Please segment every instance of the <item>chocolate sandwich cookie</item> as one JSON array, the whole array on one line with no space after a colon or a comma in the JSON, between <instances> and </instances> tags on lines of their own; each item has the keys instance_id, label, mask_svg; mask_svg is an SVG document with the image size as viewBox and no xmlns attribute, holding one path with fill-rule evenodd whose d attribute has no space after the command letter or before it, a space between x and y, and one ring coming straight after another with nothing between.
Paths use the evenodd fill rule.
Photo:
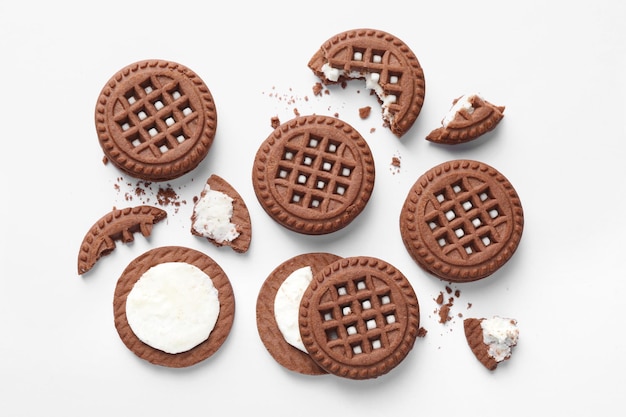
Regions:
<instances>
[{"instance_id":1,"label":"chocolate sandwich cookie","mask_svg":"<svg viewBox=\"0 0 626 417\"><path fill-rule=\"evenodd\" d=\"M229 246L237 252L242 253L248 251L251 241L251 221L248 209L243 199L233 186L220 176L213 174L208 178L199 198L195 201L191 221L191 233L196 236L205 238L216 246Z\"/></svg>"},{"instance_id":2,"label":"chocolate sandwich cookie","mask_svg":"<svg viewBox=\"0 0 626 417\"><path fill-rule=\"evenodd\" d=\"M309 61L308 66L320 79L325 85L341 83L354 79L364 79L367 87L375 92L382 109L382 116L385 123L396 136L401 137L410 129L419 115L423 104L425 93L425 83L423 70L416 56L406 44L395 36L380 30L368 29L354 29L337 34L324 43Z\"/></svg>"},{"instance_id":3,"label":"chocolate sandwich cookie","mask_svg":"<svg viewBox=\"0 0 626 417\"><path fill-rule=\"evenodd\" d=\"M91 270L100 258L111 253L116 247L116 241L127 243L134 241L134 233L140 232L145 237L150 236L154 224L166 218L167 212L156 207L141 205L143 206L130 207L122 209L115 209L100 218L90 229L86 234L81 244L78 256L78 275L83 274Z\"/></svg>"},{"instance_id":4,"label":"chocolate sandwich cookie","mask_svg":"<svg viewBox=\"0 0 626 417\"><path fill-rule=\"evenodd\" d=\"M280 125L261 145L256 154L253 167L252 180L255 193L262 207L275 221L287 228L303 234L315 235L326 234L344 228L362 212L372 193L375 177L375 168L372 154L366 141L353 127L337 118L313 115L298 117Z\"/></svg>"},{"instance_id":5,"label":"chocolate sandwich cookie","mask_svg":"<svg viewBox=\"0 0 626 417\"><path fill-rule=\"evenodd\" d=\"M311 358L299 339L299 306L301 297L308 286L313 275L331 263L341 258L336 255L328 253L305 253L291 258L287 260L273 270L264 282L258 295L256 307L256 317L258 333L265 347L272 357L282 366L292 371L307 375L322 375L328 373Z\"/></svg>"},{"instance_id":6,"label":"chocolate sandwich cookie","mask_svg":"<svg viewBox=\"0 0 626 417\"><path fill-rule=\"evenodd\" d=\"M151 181L164 181L179 177L195 168L206 156L212 144L217 129L217 115L214 101L209 89L197 74L181 64L162 60L145 60L128 65L113 76L102 89L96 105L95 120L99 142L108 160L125 173L134 177Z\"/></svg>"},{"instance_id":7,"label":"chocolate sandwich cookie","mask_svg":"<svg viewBox=\"0 0 626 417\"><path fill-rule=\"evenodd\" d=\"M188 367L204 360L214 354L222 346L230 331L234 320L235 300L230 281L222 269L213 259L198 251L184 247L169 246L153 249L139 256L126 267L116 284L113 303L115 327L123 343L137 356L153 364L175 368Z\"/></svg>"},{"instance_id":8,"label":"chocolate sandwich cookie","mask_svg":"<svg viewBox=\"0 0 626 417\"><path fill-rule=\"evenodd\" d=\"M334 262L315 274L301 301L299 323L302 340L310 356L327 372L350 379L370 379L383 375L395 368L410 352L418 335L420 318L418 300L412 286L404 275L393 266L379 259L368 257L349 257Z\"/></svg>"},{"instance_id":9,"label":"chocolate sandwich cookie","mask_svg":"<svg viewBox=\"0 0 626 417\"><path fill-rule=\"evenodd\" d=\"M455 144L464 143L473 140L486 133L494 129L504 116L505 106L497 106L485 100L478 94L466 94L454 100L451 108L442 120L442 126L432 131L426 138L429 141L437 143L450 144Z\"/></svg>"},{"instance_id":10,"label":"chocolate sandwich cookie","mask_svg":"<svg viewBox=\"0 0 626 417\"><path fill-rule=\"evenodd\" d=\"M423 269L444 280L455 282L474 281L491 275L508 261L517 248L521 238L524 222L522 206L517 193L509 181L499 171L484 163L468 160L454 160L435 166L422 175L414 184L408 193L400 214L400 229L403 242L410 255Z\"/></svg>"}]
</instances>

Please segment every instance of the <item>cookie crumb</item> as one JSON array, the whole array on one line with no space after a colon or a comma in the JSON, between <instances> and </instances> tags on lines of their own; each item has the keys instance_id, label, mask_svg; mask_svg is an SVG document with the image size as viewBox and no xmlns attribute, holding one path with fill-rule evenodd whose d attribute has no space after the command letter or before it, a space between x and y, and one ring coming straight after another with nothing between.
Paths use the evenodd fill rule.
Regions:
<instances>
[{"instance_id":1,"label":"cookie crumb","mask_svg":"<svg viewBox=\"0 0 626 417\"><path fill-rule=\"evenodd\" d=\"M105 154L102 159L102 161L103 165L107 165L109 161L108 157Z\"/></svg>"},{"instance_id":2,"label":"cookie crumb","mask_svg":"<svg viewBox=\"0 0 626 417\"><path fill-rule=\"evenodd\" d=\"M299 115L300 117L300 113L298 109L296 108L294 108L293 111L294 115L298 117Z\"/></svg>"},{"instance_id":3,"label":"cookie crumb","mask_svg":"<svg viewBox=\"0 0 626 417\"><path fill-rule=\"evenodd\" d=\"M321 96L323 90L323 86L322 83L318 82L314 84L312 88L313 94L316 96Z\"/></svg>"},{"instance_id":4,"label":"cookie crumb","mask_svg":"<svg viewBox=\"0 0 626 417\"><path fill-rule=\"evenodd\" d=\"M271 118L271 127L274 129L278 128L280 125L280 121L279 117L275 116Z\"/></svg>"},{"instance_id":5,"label":"cookie crumb","mask_svg":"<svg viewBox=\"0 0 626 417\"><path fill-rule=\"evenodd\" d=\"M422 338L426 336L428 332L424 327L420 327L418 330L417 337L418 337Z\"/></svg>"},{"instance_id":6,"label":"cookie crumb","mask_svg":"<svg viewBox=\"0 0 626 417\"><path fill-rule=\"evenodd\" d=\"M368 118L371 112L371 106L367 106L359 108L359 116L361 119L365 119Z\"/></svg>"}]
</instances>

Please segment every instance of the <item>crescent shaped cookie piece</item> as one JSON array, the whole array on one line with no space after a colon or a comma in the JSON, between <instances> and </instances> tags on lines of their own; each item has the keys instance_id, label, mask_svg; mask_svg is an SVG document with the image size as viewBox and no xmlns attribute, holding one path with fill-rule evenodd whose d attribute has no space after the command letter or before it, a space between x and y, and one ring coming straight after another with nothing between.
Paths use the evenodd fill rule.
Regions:
<instances>
[{"instance_id":1,"label":"crescent shaped cookie piece","mask_svg":"<svg viewBox=\"0 0 626 417\"><path fill-rule=\"evenodd\" d=\"M503 117L505 106L497 106L485 100L478 94L466 94L453 101L453 105L442 120L442 126L432 131L426 138L426 140L437 143L450 144L457 144L467 142L473 140L486 133L494 129Z\"/></svg>"},{"instance_id":2,"label":"crescent shaped cookie piece","mask_svg":"<svg viewBox=\"0 0 626 417\"><path fill-rule=\"evenodd\" d=\"M90 229L85 236L81 244L78 256L78 275L84 274L89 271L101 257L110 254L116 247L115 241L121 241L126 244L134 240L133 233L140 232L145 237L150 236L153 225L166 218L168 212L152 206L142 205L121 209L115 209L100 218Z\"/></svg>"},{"instance_id":3,"label":"crescent shaped cookie piece","mask_svg":"<svg viewBox=\"0 0 626 417\"><path fill-rule=\"evenodd\" d=\"M208 178L199 198L195 200L193 212L191 219L192 224L191 231L193 235L205 238L216 246L229 246L238 253L245 253L249 248L252 235L250 214L244 200L234 187L221 177L214 174Z\"/></svg>"},{"instance_id":4,"label":"crescent shaped cookie piece","mask_svg":"<svg viewBox=\"0 0 626 417\"><path fill-rule=\"evenodd\" d=\"M468 345L480 363L481 363L488 369L492 371L503 361L510 359L513 347L517 345L519 336L519 331L517 327L517 320L495 316L491 318L468 318L464 320L464 331Z\"/></svg>"},{"instance_id":5,"label":"crescent shaped cookie piece","mask_svg":"<svg viewBox=\"0 0 626 417\"><path fill-rule=\"evenodd\" d=\"M325 42L309 61L308 66L320 79L325 85L342 83L351 79L364 79L367 87L375 92L382 107L382 115L384 123L397 137L403 136L412 126L419 115L423 104L425 93L425 83L423 70L416 56L406 44L395 36L381 30L367 29L357 29L339 33Z\"/></svg>"}]
</instances>

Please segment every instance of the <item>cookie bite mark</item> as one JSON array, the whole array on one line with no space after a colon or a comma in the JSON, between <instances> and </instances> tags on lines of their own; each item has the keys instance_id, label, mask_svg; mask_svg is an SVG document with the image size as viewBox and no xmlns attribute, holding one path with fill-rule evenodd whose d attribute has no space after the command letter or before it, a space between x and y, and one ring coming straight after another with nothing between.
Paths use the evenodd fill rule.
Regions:
<instances>
[{"instance_id":1,"label":"cookie bite mark","mask_svg":"<svg viewBox=\"0 0 626 417\"><path fill-rule=\"evenodd\" d=\"M432 131L426 138L428 141L447 144L457 144L467 142L473 140L486 133L494 129L503 117L505 106L497 106L485 100L477 93L466 94L454 100L451 108L442 120L442 126Z\"/></svg>"},{"instance_id":2,"label":"cookie bite mark","mask_svg":"<svg viewBox=\"0 0 626 417\"><path fill-rule=\"evenodd\" d=\"M337 84L344 85L350 79L365 79L366 87L374 92L381 106L384 125L390 129L396 136L401 137L410 129L419 115L423 104L425 92L425 83L423 70L416 56L406 44L396 37L383 31L371 29L355 29L338 34L325 42L309 61L308 66L320 79L325 84Z\"/></svg>"},{"instance_id":3,"label":"cookie bite mark","mask_svg":"<svg viewBox=\"0 0 626 417\"><path fill-rule=\"evenodd\" d=\"M249 248L251 240L251 222L249 213L246 205L239 193L227 182L221 177L213 174L208 179L200 196L195 202L191 222L191 234L205 238L216 246L229 246L234 250L241 253L246 252Z\"/></svg>"}]
</instances>

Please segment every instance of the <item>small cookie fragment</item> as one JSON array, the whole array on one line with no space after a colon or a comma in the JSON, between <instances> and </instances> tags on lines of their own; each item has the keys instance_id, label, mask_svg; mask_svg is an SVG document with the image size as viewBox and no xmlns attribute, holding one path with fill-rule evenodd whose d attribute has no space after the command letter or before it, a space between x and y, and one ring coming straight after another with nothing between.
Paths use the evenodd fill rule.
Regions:
<instances>
[{"instance_id":1,"label":"small cookie fragment","mask_svg":"<svg viewBox=\"0 0 626 417\"><path fill-rule=\"evenodd\" d=\"M221 267L212 259L201 252L186 247L168 246L150 250L131 261L118 280L114 293L113 306L115 327L122 341L128 349L140 358L156 365L175 368L192 366L210 357L221 347L230 332L234 320L235 302L233 290L229 280Z\"/></svg>"},{"instance_id":2,"label":"small cookie fragment","mask_svg":"<svg viewBox=\"0 0 626 417\"><path fill-rule=\"evenodd\" d=\"M374 91L382 109L382 117L385 124L397 137L403 136L412 126L419 115L423 104L425 92L425 84L423 71L416 56L406 44L395 36L380 30L362 28L346 31L335 35L324 43L309 61L308 66L320 79L325 84L343 84L352 79L364 79L368 88Z\"/></svg>"},{"instance_id":3,"label":"small cookie fragment","mask_svg":"<svg viewBox=\"0 0 626 417\"><path fill-rule=\"evenodd\" d=\"M359 108L359 117L362 119L367 119L369 116L371 112L371 106L367 106Z\"/></svg>"},{"instance_id":4,"label":"small cookie fragment","mask_svg":"<svg viewBox=\"0 0 626 417\"><path fill-rule=\"evenodd\" d=\"M418 335L423 333L420 329L420 315L417 297L410 283L402 273L387 262L373 257L362 256L339 259L315 274L301 301L299 322L302 340L311 357L328 372L341 377L359 380L375 378L387 373L401 363L411 350Z\"/></svg>"},{"instance_id":5,"label":"small cookie fragment","mask_svg":"<svg viewBox=\"0 0 626 417\"><path fill-rule=\"evenodd\" d=\"M447 144L457 144L467 142L475 139L489 131L493 130L504 116L505 106L497 106L485 100L478 94L466 94L454 100L451 108L442 121L442 126L432 131L425 139L432 142Z\"/></svg>"},{"instance_id":6,"label":"small cookie fragment","mask_svg":"<svg viewBox=\"0 0 626 417\"><path fill-rule=\"evenodd\" d=\"M489 319L483 318L469 318L464 320L464 331L469 346L476 357L488 370L495 370L499 363L510 358L512 352L512 348L518 344L519 332L516 320L495 316Z\"/></svg>"},{"instance_id":7,"label":"small cookie fragment","mask_svg":"<svg viewBox=\"0 0 626 417\"><path fill-rule=\"evenodd\" d=\"M206 156L212 144L217 129L217 112L211 92L197 74L181 64L163 60L145 60L128 65L116 73L104 86L97 101L95 119L98 140L107 159L124 172L136 178L152 181L164 181L180 177L194 169Z\"/></svg>"},{"instance_id":8,"label":"small cookie fragment","mask_svg":"<svg viewBox=\"0 0 626 417\"><path fill-rule=\"evenodd\" d=\"M116 246L115 241L126 243L134 241L134 233L140 232L145 237L150 236L153 225L166 218L167 212L158 208L146 205L120 209L115 209L100 218L90 229L85 236L81 244L78 256L78 274L82 275L90 270L100 258L112 252Z\"/></svg>"},{"instance_id":9,"label":"small cookie fragment","mask_svg":"<svg viewBox=\"0 0 626 417\"><path fill-rule=\"evenodd\" d=\"M264 282L257 297L256 312L257 330L264 345L272 357L282 366L292 371L307 375L319 375L328 374L309 355L301 340L297 342L292 341L299 336L299 305L304 291L308 285L300 276L308 273L310 278L331 263L342 258L333 254L320 252L297 255L285 261L273 270ZM295 304L297 308L293 311Z\"/></svg>"},{"instance_id":10,"label":"small cookie fragment","mask_svg":"<svg viewBox=\"0 0 626 417\"><path fill-rule=\"evenodd\" d=\"M205 238L216 246L229 246L237 252L242 253L248 251L251 240L251 222L249 212L243 199L233 186L221 177L214 174L209 177L199 198L195 201L191 221L191 234Z\"/></svg>"},{"instance_id":11,"label":"small cookie fragment","mask_svg":"<svg viewBox=\"0 0 626 417\"><path fill-rule=\"evenodd\" d=\"M258 200L268 215L281 225L295 232L311 235L327 234L339 230L353 221L364 209L372 193L375 179L375 167L372 153L367 143L358 131L340 119L327 116L310 115L297 117L278 126L260 146L255 157L252 174L253 187Z\"/></svg>"},{"instance_id":12,"label":"small cookie fragment","mask_svg":"<svg viewBox=\"0 0 626 417\"><path fill-rule=\"evenodd\" d=\"M484 163L470 160L453 160L434 166L417 179L407 195L400 214L400 229L403 242L408 252L420 267L443 280L455 282L467 282L482 279L492 274L506 263L517 249L523 232L524 216L520 198L510 182L494 168Z\"/></svg>"}]
</instances>

